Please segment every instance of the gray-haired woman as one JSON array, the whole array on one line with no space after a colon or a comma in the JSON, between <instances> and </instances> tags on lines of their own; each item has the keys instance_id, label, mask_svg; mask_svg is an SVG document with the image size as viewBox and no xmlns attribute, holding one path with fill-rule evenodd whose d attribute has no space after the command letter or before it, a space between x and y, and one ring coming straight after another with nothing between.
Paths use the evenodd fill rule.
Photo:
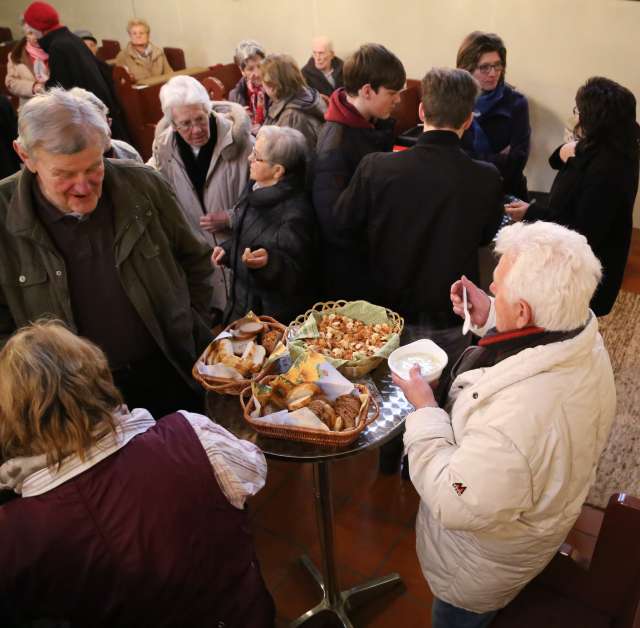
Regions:
<instances>
[{"instance_id":1,"label":"gray-haired woman","mask_svg":"<svg viewBox=\"0 0 640 628\"><path fill-rule=\"evenodd\" d=\"M235 320L251 310L255 313L269 315L285 324L312 305L316 287L313 272L316 250L316 229L314 213L305 193L304 186L307 147L304 136L298 131L287 127L263 126L259 131L254 149L250 157L250 181L245 192L236 206L232 238L214 249L212 260L215 266L225 265L233 270L233 282L224 321Z\"/></svg>"},{"instance_id":2,"label":"gray-haired woman","mask_svg":"<svg viewBox=\"0 0 640 628\"><path fill-rule=\"evenodd\" d=\"M251 119L253 125L256 129L263 124L266 114L270 105L270 101L263 88L260 67L262 62L267 55L262 45L253 40L243 40L237 46L234 55L234 59L241 72L242 76L236 85L230 92L228 97L230 101L238 103L245 107Z\"/></svg>"}]
</instances>

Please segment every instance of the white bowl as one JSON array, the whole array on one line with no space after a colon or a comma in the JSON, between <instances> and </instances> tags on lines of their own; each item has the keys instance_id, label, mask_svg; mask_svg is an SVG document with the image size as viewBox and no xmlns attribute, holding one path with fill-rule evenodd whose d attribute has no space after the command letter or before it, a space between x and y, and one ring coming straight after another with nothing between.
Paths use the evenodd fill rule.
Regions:
<instances>
[{"instance_id":1,"label":"white bowl","mask_svg":"<svg viewBox=\"0 0 640 628\"><path fill-rule=\"evenodd\" d=\"M430 382L437 380L441 375L443 370L448 362L448 357L445 351L432 341L428 339L422 339L403 346L402 346L392 352L388 358L388 364L391 371L400 377L408 380L410 377L410 370L415 363L421 364L421 371L423 376Z\"/></svg>"}]
</instances>

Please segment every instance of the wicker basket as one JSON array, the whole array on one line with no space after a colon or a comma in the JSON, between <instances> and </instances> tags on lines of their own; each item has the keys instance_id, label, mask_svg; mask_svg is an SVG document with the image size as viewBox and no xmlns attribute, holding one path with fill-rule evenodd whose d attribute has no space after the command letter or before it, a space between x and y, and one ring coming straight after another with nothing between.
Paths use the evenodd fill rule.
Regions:
<instances>
[{"instance_id":1,"label":"wicker basket","mask_svg":"<svg viewBox=\"0 0 640 628\"><path fill-rule=\"evenodd\" d=\"M192 368L192 377L201 384L206 390L222 394L239 395L243 389L251 384L251 379L232 379L215 377L200 373L197 369L197 361ZM268 316L258 316L257 318L264 323L269 331L274 330L282 334L283 342L286 337L286 327L274 319ZM212 341L207 347L198 360L207 364L207 359L214 350L214 345L216 341ZM265 376L270 372L272 365L254 375L252 379L257 379ZM227 326L224 331L228 331L235 323L235 321Z\"/></svg>"},{"instance_id":2,"label":"wicker basket","mask_svg":"<svg viewBox=\"0 0 640 628\"><path fill-rule=\"evenodd\" d=\"M363 384L353 384L362 394L366 394L369 398L361 410L356 427L350 430L337 432L304 428L295 428L290 426L265 424L253 418L250 414L255 408L255 401L251 391L251 386L246 387L240 394L240 401L245 419L257 433L273 438L304 442L320 446L333 447L344 447L355 441L364 429L379 417L379 404L367 386ZM261 383L267 384L276 376L267 376L261 379ZM373 413L368 417L370 406L373 406Z\"/></svg>"},{"instance_id":3,"label":"wicker basket","mask_svg":"<svg viewBox=\"0 0 640 628\"><path fill-rule=\"evenodd\" d=\"M286 335L288 341L294 340L295 328L300 327L312 314L317 313L322 315L329 314L345 305L349 302L343 300L317 303L303 314L300 315L289 324ZM358 379L376 368L385 358L377 356L373 356L357 360L348 361L344 364L338 367L337 370L350 379ZM392 325L392 333L402 334L404 326L404 319L398 314L386 308L385 309L389 321ZM327 359L327 361L335 365L333 358L328 355L323 354Z\"/></svg>"}]
</instances>

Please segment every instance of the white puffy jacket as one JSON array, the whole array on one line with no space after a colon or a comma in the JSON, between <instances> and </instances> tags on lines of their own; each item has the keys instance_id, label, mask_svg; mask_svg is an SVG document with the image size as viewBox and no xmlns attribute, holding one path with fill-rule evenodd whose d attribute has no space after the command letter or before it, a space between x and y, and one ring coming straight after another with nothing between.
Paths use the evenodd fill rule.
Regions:
<instances>
[{"instance_id":1,"label":"white puffy jacket","mask_svg":"<svg viewBox=\"0 0 640 628\"><path fill-rule=\"evenodd\" d=\"M236 204L247 183L249 175L249 165L248 158L254 142L251 132L251 122L243 107L238 104L224 101L212 103L216 122L217 138L206 179L204 193L204 204L208 213L229 210ZM219 233L214 236L200 227L199 221L203 214L199 199L188 175L179 151L172 126L161 122L156 128L151 158L147 164L161 172L171 185L194 233L212 247L226 240L229 236L229 231ZM214 287L213 305L223 311L226 306L226 289L222 268L216 268L213 275Z\"/></svg>"},{"instance_id":2,"label":"white puffy jacket","mask_svg":"<svg viewBox=\"0 0 640 628\"><path fill-rule=\"evenodd\" d=\"M597 319L593 314L583 332L569 340L528 348L490 367L465 371L454 380L447 405L451 413L439 408L423 408L408 416L404 441L409 457L411 478L421 498L416 528L418 557L433 594L452 605L480 613L504 607L551 560L576 520L595 476L598 460L608 438L615 411L615 387L609 358L598 330Z\"/></svg>"}]
</instances>

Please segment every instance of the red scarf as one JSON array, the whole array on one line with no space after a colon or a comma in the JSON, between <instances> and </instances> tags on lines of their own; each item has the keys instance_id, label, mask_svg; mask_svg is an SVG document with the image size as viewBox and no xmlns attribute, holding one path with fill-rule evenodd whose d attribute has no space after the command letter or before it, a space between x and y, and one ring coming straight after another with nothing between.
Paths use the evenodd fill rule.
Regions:
<instances>
[{"instance_id":1,"label":"red scarf","mask_svg":"<svg viewBox=\"0 0 640 628\"><path fill-rule=\"evenodd\" d=\"M246 82L251 120L254 125L260 125L264 122L265 116L265 97L264 88L261 86L255 86L249 81Z\"/></svg>"}]
</instances>

